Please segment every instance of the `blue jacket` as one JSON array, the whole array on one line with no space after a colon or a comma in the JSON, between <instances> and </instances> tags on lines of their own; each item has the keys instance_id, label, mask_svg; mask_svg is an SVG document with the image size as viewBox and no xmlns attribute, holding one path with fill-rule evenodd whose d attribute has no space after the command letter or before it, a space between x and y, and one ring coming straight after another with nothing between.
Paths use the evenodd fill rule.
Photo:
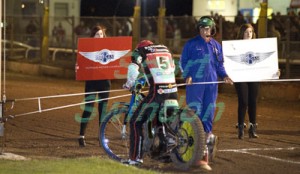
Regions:
<instances>
[{"instance_id":1,"label":"blue jacket","mask_svg":"<svg viewBox=\"0 0 300 174\"><path fill-rule=\"evenodd\" d=\"M207 44L204 39L199 35L189 40L185 45L181 56L180 61L181 68L183 72L183 78L192 77L192 82L210 82L218 80L218 76L223 79L227 74L223 65L223 54L221 46L216 40L212 39Z\"/></svg>"}]
</instances>

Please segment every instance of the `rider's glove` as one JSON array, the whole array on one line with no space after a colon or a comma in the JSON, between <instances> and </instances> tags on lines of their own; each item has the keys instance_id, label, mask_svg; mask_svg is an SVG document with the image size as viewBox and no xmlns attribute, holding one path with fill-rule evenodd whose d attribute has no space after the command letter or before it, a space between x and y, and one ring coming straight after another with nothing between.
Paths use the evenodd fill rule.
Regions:
<instances>
[{"instance_id":1,"label":"rider's glove","mask_svg":"<svg viewBox=\"0 0 300 174\"><path fill-rule=\"evenodd\" d=\"M124 89L130 90L130 86L129 88L126 84L123 84L122 88L123 86L123 90Z\"/></svg>"}]
</instances>

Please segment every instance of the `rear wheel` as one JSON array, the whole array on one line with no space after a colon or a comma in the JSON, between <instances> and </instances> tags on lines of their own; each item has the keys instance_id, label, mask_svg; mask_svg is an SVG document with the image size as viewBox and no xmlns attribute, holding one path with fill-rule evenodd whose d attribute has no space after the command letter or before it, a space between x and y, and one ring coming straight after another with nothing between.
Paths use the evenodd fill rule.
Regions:
<instances>
[{"instance_id":1,"label":"rear wheel","mask_svg":"<svg viewBox=\"0 0 300 174\"><path fill-rule=\"evenodd\" d=\"M191 121L185 121L181 122L179 128L176 132L177 132L178 140L178 144L171 154L171 158L173 163L175 167L179 169L186 170L195 165L201 160L204 154L205 144L205 135L203 127L201 122L198 118L195 118Z\"/></svg>"},{"instance_id":2,"label":"rear wheel","mask_svg":"<svg viewBox=\"0 0 300 174\"><path fill-rule=\"evenodd\" d=\"M127 118L128 109L128 105L122 105L112 110L104 117L102 122L101 123L99 131L99 139L100 143L105 151L108 155L110 157L115 160L123 162L121 161L128 159L129 153L129 141L130 143L129 136L129 118Z\"/></svg>"}]
</instances>

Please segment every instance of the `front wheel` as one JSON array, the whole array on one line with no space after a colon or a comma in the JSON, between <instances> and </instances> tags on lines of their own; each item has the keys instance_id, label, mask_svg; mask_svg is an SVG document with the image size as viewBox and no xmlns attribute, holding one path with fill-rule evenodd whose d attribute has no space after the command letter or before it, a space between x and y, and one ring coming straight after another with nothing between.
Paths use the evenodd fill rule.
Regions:
<instances>
[{"instance_id":1,"label":"front wheel","mask_svg":"<svg viewBox=\"0 0 300 174\"><path fill-rule=\"evenodd\" d=\"M203 158L205 147L205 134L202 123L198 117L188 121L184 121L180 122L180 125L177 131L178 142L177 146L173 151L171 154L171 158L173 163L175 167L182 170L186 170L193 166L197 165L198 162Z\"/></svg>"},{"instance_id":2,"label":"front wheel","mask_svg":"<svg viewBox=\"0 0 300 174\"><path fill-rule=\"evenodd\" d=\"M99 141L103 148L110 158L121 162L124 160L128 159L129 153L129 141L130 143L129 136L129 121L127 117L128 110L128 106L124 104L125 105L121 105L114 109L109 112L103 119L100 126L99 133Z\"/></svg>"}]
</instances>

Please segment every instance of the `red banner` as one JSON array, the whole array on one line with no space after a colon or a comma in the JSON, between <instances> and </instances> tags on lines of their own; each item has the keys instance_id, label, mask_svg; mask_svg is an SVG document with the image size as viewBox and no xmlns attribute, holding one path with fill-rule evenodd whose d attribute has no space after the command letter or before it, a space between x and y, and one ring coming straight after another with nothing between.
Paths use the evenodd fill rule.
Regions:
<instances>
[{"instance_id":1,"label":"red banner","mask_svg":"<svg viewBox=\"0 0 300 174\"><path fill-rule=\"evenodd\" d=\"M76 68L76 80L90 80L113 79L125 79L127 75L127 67L130 62L131 51L132 41L132 37L107 37L105 38L79 38L78 43L77 61Z\"/></svg>"}]
</instances>

